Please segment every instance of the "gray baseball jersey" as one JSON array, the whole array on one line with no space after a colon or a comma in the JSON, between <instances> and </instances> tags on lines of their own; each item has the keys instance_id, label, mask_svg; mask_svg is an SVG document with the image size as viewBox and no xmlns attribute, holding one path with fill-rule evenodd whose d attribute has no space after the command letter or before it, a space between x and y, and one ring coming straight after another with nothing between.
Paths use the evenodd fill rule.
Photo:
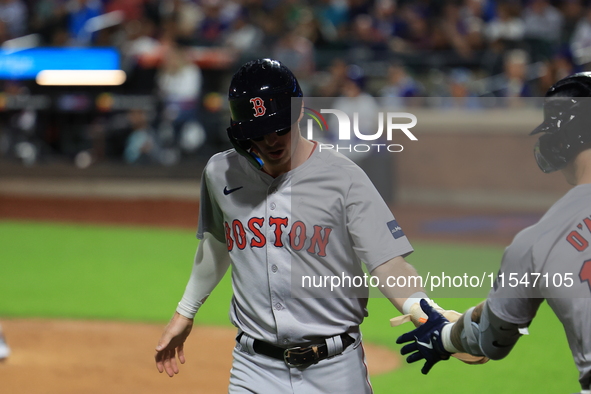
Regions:
<instances>
[{"instance_id":1,"label":"gray baseball jersey","mask_svg":"<svg viewBox=\"0 0 591 394\"><path fill-rule=\"evenodd\" d=\"M233 296L230 314L232 323L247 334L257 339L279 345L307 343L313 338L334 336L358 326L366 315L367 298L331 297L327 288L325 297L294 297L291 292L299 285L291 282L295 271L320 274L363 276L362 262L371 270L392 258L409 254L413 249L391 212L364 172L355 164L337 152L316 148L308 160L293 170L276 178L256 169L232 149L212 157L204 170L198 234L199 239L207 231L221 242L225 241L232 261L232 276Z\"/></svg>"},{"instance_id":2,"label":"gray baseball jersey","mask_svg":"<svg viewBox=\"0 0 591 394\"><path fill-rule=\"evenodd\" d=\"M533 319L541 302L545 299L563 324L574 359L580 373L579 380L583 389L589 389L591 382L591 339L589 335L591 328L591 249L589 245L591 238L591 184L583 184L575 187L553 205L538 223L520 232L505 252L499 274L487 302L493 313L507 322L525 324Z\"/></svg>"}]
</instances>

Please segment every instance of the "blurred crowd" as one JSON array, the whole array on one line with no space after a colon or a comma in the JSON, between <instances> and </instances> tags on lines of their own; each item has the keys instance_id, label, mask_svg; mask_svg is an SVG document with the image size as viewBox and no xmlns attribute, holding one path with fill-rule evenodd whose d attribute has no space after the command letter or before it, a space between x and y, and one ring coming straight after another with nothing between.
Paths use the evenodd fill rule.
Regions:
<instances>
[{"instance_id":1,"label":"blurred crowd","mask_svg":"<svg viewBox=\"0 0 591 394\"><path fill-rule=\"evenodd\" d=\"M107 157L119 157L131 163L153 162L176 163L185 153L205 149L207 154L224 146L223 136L228 116L224 98L231 73L243 62L259 57L274 57L294 71L307 95L330 97L356 97L360 95L388 98L390 104L401 104L400 99L448 97L462 99L458 104L468 108L479 106L479 97L539 97L557 80L576 71L583 71L591 60L591 6L587 0L246 0L0 0L0 44L5 48L25 46L74 47L114 47L119 49L127 80L119 91L126 94L151 95L158 99L154 110L133 108L118 116L106 117L92 114L78 132L84 134L84 143L65 149L62 142L51 142L41 133L40 139L52 149L74 155L86 146L92 161ZM4 81L6 91L33 91L35 86ZM416 100L419 105L450 105L448 100ZM8 123L18 124L24 114L20 113ZM11 143L4 141L0 146L5 153Z\"/></svg>"}]
</instances>

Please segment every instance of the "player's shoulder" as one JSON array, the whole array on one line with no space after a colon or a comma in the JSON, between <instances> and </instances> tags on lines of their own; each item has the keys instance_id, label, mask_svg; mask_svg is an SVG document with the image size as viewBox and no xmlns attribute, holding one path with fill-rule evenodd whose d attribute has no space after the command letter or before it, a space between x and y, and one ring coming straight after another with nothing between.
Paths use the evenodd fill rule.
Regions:
<instances>
[{"instance_id":1,"label":"player's shoulder","mask_svg":"<svg viewBox=\"0 0 591 394\"><path fill-rule=\"evenodd\" d=\"M582 215L587 215L591 214L589 203L591 199L591 184L577 186L570 190L566 194L553 204L551 208L541 217L539 221L531 226L526 228L517 234L511 246L523 247L527 244L536 248L546 249L555 243L555 238L560 234L564 233L566 229L572 226L580 221Z\"/></svg>"},{"instance_id":2,"label":"player's shoulder","mask_svg":"<svg viewBox=\"0 0 591 394\"><path fill-rule=\"evenodd\" d=\"M571 189L557 201L551 207L538 223L547 227L556 227L560 225L571 225L573 220L578 221L582 213L590 214L589 209L589 201L591 201L591 184L585 184L576 186Z\"/></svg>"},{"instance_id":3,"label":"player's shoulder","mask_svg":"<svg viewBox=\"0 0 591 394\"><path fill-rule=\"evenodd\" d=\"M228 150L217 153L210 157L205 167L205 172L210 173L219 171L224 170L231 167L236 164L239 160L240 156L233 148Z\"/></svg>"},{"instance_id":4,"label":"player's shoulder","mask_svg":"<svg viewBox=\"0 0 591 394\"><path fill-rule=\"evenodd\" d=\"M336 169L335 173L340 173L349 177L353 177L366 176L365 172L354 162L349 158L333 149L322 148L322 144L318 148L318 157L324 167L332 171Z\"/></svg>"}]
</instances>

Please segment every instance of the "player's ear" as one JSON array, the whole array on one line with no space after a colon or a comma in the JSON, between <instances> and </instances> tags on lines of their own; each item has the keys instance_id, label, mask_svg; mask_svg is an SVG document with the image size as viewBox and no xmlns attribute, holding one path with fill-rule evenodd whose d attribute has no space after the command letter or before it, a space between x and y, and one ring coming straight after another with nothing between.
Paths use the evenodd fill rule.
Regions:
<instances>
[{"instance_id":1,"label":"player's ear","mask_svg":"<svg viewBox=\"0 0 591 394\"><path fill-rule=\"evenodd\" d=\"M301 101L301 103L300 114L297 121L298 125L299 123L302 119L304 115L304 111L305 103L303 98Z\"/></svg>"}]
</instances>

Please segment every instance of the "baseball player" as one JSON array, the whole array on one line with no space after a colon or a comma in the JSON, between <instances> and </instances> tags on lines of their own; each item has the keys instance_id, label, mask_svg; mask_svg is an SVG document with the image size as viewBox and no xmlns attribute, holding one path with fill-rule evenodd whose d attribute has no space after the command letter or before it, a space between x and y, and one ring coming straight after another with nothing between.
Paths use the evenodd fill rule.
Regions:
<instances>
[{"instance_id":1,"label":"baseball player","mask_svg":"<svg viewBox=\"0 0 591 394\"><path fill-rule=\"evenodd\" d=\"M10 354L10 349L6 342L5 338L2 331L2 327L0 325L0 362L4 361L7 359Z\"/></svg>"},{"instance_id":2,"label":"baseball player","mask_svg":"<svg viewBox=\"0 0 591 394\"><path fill-rule=\"evenodd\" d=\"M569 192L553 205L538 223L520 232L505 252L499 273L487 300L470 309L456 323L451 323L422 301L421 308L428 316L428 321L421 327L400 337L397 343L412 342L402 347L401 354L409 354L408 363L426 359L422 372L426 374L435 363L449 358L450 354L460 351L478 355L485 355L492 359L501 359L508 354L534 317L544 298L563 324L572 353L580 374L581 393L590 393L591 377L591 283L591 168L591 73L587 72L565 77L547 91L544 107L544 121L531 134L543 133L535 145L535 158L542 171L546 173L561 170L568 183L574 186Z\"/></svg>"},{"instance_id":3,"label":"baseball player","mask_svg":"<svg viewBox=\"0 0 591 394\"><path fill-rule=\"evenodd\" d=\"M229 92L231 123L227 133L235 149L214 155L203 170L198 235L200 241L188 285L175 313L158 343L155 359L158 370L172 376L179 372L176 358L185 363L183 345L192 328L193 317L231 265L233 294L230 312L231 322L238 328L230 380L229 393L371 393L359 327L367 313L367 287L353 297L344 289L337 298L328 294L306 296L306 289L299 285L299 275L303 273L330 273L336 276L363 277L362 261L370 273L385 283L388 276L411 276L417 273L403 258L414 250L391 212L362 170L351 161L333 150L319 150L316 142L302 138L297 121L302 115L302 91L292 72L276 60L260 59L242 66L232 79ZM397 308L406 314L426 296L421 287L388 288L383 291Z\"/></svg>"}]
</instances>

